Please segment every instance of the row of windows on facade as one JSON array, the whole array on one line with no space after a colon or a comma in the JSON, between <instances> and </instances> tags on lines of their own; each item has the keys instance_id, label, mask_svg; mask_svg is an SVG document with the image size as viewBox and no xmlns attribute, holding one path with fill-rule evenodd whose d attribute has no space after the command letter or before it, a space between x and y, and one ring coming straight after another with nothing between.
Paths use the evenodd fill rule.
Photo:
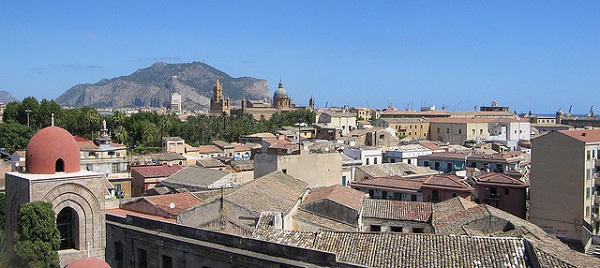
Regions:
<instances>
[{"instance_id":1,"label":"row of windows on facade","mask_svg":"<svg viewBox=\"0 0 600 268\"><path fill-rule=\"evenodd\" d=\"M446 166L446 172L450 172L454 171L454 164L452 163L447 163ZM505 167L501 164L496 164L496 166L494 170L496 172L503 172ZM441 169L440 162L434 162L434 167L433 165L434 170L439 170ZM477 163L475 162L470 162L472 163L469 163L469 167L477 168ZM424 167L429 167L430 165L429 161L424 161L423 164ZM486 169L489 168L489 163L484 163L482 167Z\"/></svg>"},{"instance_id":2,"label":"row of windows on facade","mask_svg":"<svg viewBox=\"0 0 600 268\"><path fill-rule=\"evenodd\" d=\"M88 151L87 158L92 157L100 157L101 155L101 153L99 152L89 152ZM112 156L121 157L121 153L113 151L108 151L107 154L108 156Z\"/></svg>"},{"instance_id":3,"label":"row of windows on facade","mask_svg":"<svg viewBox=\"0 0 600 268\"><path fill-rule=\"evenodd\" d=\"M411 227L395 226L390 226L387 228L384 227L383 229L381 225L370 225L370 231L373 232L385 232L387 231L392 232L396 232L403 233L405 228L409 229L413 233L422 233L424 232L424 228L419 228L415 227L409 228Z\"/></svg>"},{"instance_id":4,"label":"row of windows on facade","mask_svg":"<svg viewBox=\"0 0 600 268\"><path fill-rule=\"evenodd\" d=\"M450 134L450 130L448 127L446 130L447 135L448 134ZM456 134L462 134L462 129L458 129L458 133ZM483 129L479 129L479 134L483 134ZM502 132L494 131L494 134L502 134ZM475 134L476 132L476 130L474 129L472 129L472 134ZM440 128L437 128L437 133L440 133ZM522 134L523 132L523 130L519 130L519 134ZM517 134L517 130L514 130L514 134Z\"/></svg>"}]
</instances>

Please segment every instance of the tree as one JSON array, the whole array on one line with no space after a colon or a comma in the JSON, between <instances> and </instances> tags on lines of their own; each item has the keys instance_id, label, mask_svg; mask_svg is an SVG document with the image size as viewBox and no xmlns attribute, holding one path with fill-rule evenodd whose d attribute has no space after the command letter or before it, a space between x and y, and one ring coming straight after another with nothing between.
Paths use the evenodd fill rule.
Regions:
<instances>
[{"instance_id":1,"label":"tree","mask_svg":"<svg viewBox=\"0 0 600 268\"><path fill-rule=\"evenodd\" d=\"M33 130L25 125L23 125L15 122L11 120L0 125L0 147L5 148L5 151L10 154L17 150L26 148L29 141L33 134Z\"/></svg>"},{"instance_id":2,"label":"tree","mask_svg":"<svg viewBox=\"0 0 600 268\"><path fill-rule=\"evenodd\" d=\"M50 203L39 201L35 201L22 205L19 211L18 218L18 229L15 235L15 240L14 249L16 256L16 264L25 267L60 267L58 254L57 251L60 246L60 234L55 223L55 216Z\"/></svg>"}]
</instances>

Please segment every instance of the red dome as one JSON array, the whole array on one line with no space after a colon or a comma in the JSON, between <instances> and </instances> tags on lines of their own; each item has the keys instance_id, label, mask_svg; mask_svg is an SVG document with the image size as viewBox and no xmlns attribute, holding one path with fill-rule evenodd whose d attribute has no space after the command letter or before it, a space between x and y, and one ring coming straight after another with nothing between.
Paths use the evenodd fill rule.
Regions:
<instances>
[{"instance_id":1,"label":"red dome","mask_svg":"<svg viewBox=\"0 0 600 268\"><path fill-rule=\"evenodd\" d=\"M88 258L84 258L78 259L72 262L65 267L67 268L110 268L110 265L109 265L105 262L97 258L89 257Z\"/></svg>"},{"instance_id":2,"label":"red dome","mask_svg":"<svg viewBox=\"0 0 600 268\"><path fill-rule=\"evenodd\" d=\"M80 172L80 157L79 148L73 136L66 130L62 128L54 126L50 126L38 131L31 139L26 150L26 170L32 174L53 174L56 172Z\"/></svg>"}]
</instances>

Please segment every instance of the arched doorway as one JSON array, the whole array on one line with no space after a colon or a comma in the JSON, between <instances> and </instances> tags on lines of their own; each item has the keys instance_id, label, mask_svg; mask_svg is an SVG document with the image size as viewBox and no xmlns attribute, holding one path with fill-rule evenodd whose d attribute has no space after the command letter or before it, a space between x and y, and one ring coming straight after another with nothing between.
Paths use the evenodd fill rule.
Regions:
<instances>
[{"instance_id":1,"label":"arched doorway","mask_svg":"<svg viewBox=\"0 0 600 268\"><path fill-rule=\"evenodd\" d=\"M58 214L56 220L57 227L60 233L60 245L59 250L68 249L77 249L78 245L78 236L79 238L78 230L78 216L76 211L70 207L64 207Z\"/></svg>"},{"instance_id":2,"label":"arched doorway","mask_svg":"<svg viewBox=\"0 0 600 268\"><path fill-rule=\"evenodd\" d=\"M64 172L64 161L60 158L56 161L55 166L55 172Z\"/></svg>"}]
</instances>

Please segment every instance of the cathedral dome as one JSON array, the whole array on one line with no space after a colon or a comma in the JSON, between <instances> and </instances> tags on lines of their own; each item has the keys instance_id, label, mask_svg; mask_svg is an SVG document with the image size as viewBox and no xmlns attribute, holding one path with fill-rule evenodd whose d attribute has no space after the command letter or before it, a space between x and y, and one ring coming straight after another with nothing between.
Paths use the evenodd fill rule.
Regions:
<instances>
[{"instance_id":1,"label":"cathedral dome","mask_svg":"<svg viewBox=\"0 0 600 268\"><path fill-rule=\"evenodd\" d=\"M62 128L54 126L50 126L38 131L31 139L26 149L26 171L32 174L53 174L56 172L76 172L80 171L80 155L79 148L73 136L66 130Z\"/></svg>"},{"instance_id":2,"label":"cathedral dome","mask_svg":"<svg viewBox=\"0 0 600 268\"><path fill-rule=\"evenodd\" d=\"M281 82L280 81L278 89L276 90L274 94L274 98L287 98L288 96L287 92L286 91L283 86L283 83Z\"/></svg>"}]
</instances>

